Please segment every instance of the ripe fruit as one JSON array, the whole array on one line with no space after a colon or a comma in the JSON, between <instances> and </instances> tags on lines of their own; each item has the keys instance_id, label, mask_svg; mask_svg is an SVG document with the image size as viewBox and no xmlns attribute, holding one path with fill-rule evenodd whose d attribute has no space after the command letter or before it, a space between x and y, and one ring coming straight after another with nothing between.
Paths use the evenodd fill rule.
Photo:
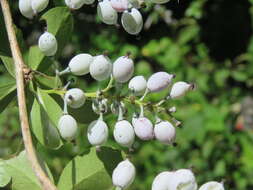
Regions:
<instances>
[{"instance_id":1,"label":"ripe fruit","mask_svg":"<svg viewBox=\"0 0 253 190\"><path fill-rule=\"evenodd\" d=\"M87 135L89 141L91 145L97 146L101 145L107 141L108 135L108 128L106 123L102 120L95 120L89 125Z\"/></svg>"},{"instance_id":2,"label":"ripe fruit","mask_svg":"<svg viewBox=\"0 0 253 190\"><path fill-rule=\"evenodd\" d=\"M130 81L128 86L130 90L131 89L135 95L140 95L144 93L147 87L147 83L146 79L142 76L137 76L133 77Z\"/></svg>"},{"instance_id":3,"label":"ripe fruit","mask_svg":"<svg viewBox=\"0 0 253 190\"><path fill-rule=\"evenodd\" d=\"M154 129L154 133L157 140L165 144L172 144L174 142L176 135L176 131L174 127L170 122L166 121L162 121L155 125Z\"/></svg>"},{"instance_id":4,"label":"ripe fruit","mask_svg":"<svg viewBox=\"0 0 253 190\"><path fill-rule=\"evenodd\" d=\"M118 14L117 13L115 9L114 10L109 0L103 0L101 3L100 1L97 7L97 10L99 18L105 23L109 25L112 25L117 23Z\"/></svg>"},{"instance_id":5,"label":"ripe fruit","mask_svg":"<svg viewBox=\"0 0 253 190\"><path fill-rule=\"evenodd\" d=\"M95 56L89 68L91 76L95 79L99 81L101 81L106 79L110 77L112 68L112 65L110 60L107 56L103 55Z\"/></svg>"},{"instance_id":6,"label":"ripe fruit","mask_svg":"<svg viewBox=\"0 0 253 190\"><path fill-rule=\"evenodd\" d=\"M118 12L122 12L128 9L129 2L127 1L129 0L110 0L111 6Z\"/></svg>"},{"instance_id":7,"label":"ripe fruit","mask_svg":"<svg viewBox=\"0 0 253 190\"><path fill-rule=\"evenodd\" d=\"M200 190L225 190L224 187L225 186L221 183L215 181L212 181L208 182L202 185L199 189Z\"/></svg>"},{"instance_id":8,"label":"ripe fruit","mask_svg":"<svg viewBox=\"0 0 253 190\"><path fill-rule=\"evenodd\" d=\"M168 86L171 82L171 81L174 77L174 75L169 74L166 72L157 72L150 76L150 77L147 82L147 88L148 88L150 92L157 92L161 91L166 88L168 87Z\"/></svg>"},{"instance_id":9,"label":"ripe fruit","mask_svg":"<svg viewBox=\"0 0 253 190\"><path fill-rule=\"evenodd\" d=\"M73 108L79 108L84 104L86 99L84 93L81 89L77 88L73 88L73 89L68 90L65 95L65 99L66 99L68 105Z\"/></svg>"},{"instance_id":10,"label":"ripe fruit","mask_svg":"<svg viewBox=\"0 0 253 190\"><path fill-rule=\"evenodd\" d=\"M92 64L93 58L90 54L77 54L79 55L74 56L70 61L68 66L72 74L73 73L75 75L79 76L84 75L88 73L89 73L89 69L91 62Z\"/></svg>"},{"instance_id":11,"label":"ripe fruit","mask_svg":"<svg viewBox=\"0 0 253 190\"><path fill-rule=\"evenodd\" d=\"M170 1L171 0L151 0L152 3L159 4L164 4Z\"/></svg>"},{"instance_id":12,"label":"ripe fruit","mask_svg":"<svg viewBox=\"0 0 253 190\"><path fill-rule=\"evenodd\" d=\"M133 60L131 59L127 56L121 56L123 57L119 57L113 64L113 76L116 81L120 83L123 83L128 81L132 76L134 71L134 67Z\"/></svg>"},{"instance_id":13,"label":"ripe fruit","mask_svg":"<svg viewBox=\"0 0 253 190\"><path fill-rule=\"evenodd\" d=\"M49 0L31 0L31 6L35 14L36 14L42 11L48 6Z\"/></svg>"},{"instance_id":14,"label":"ripe fruit","mask_svg":"<svg viewBox=\"0 0 253 190\"><path fill-rule=\"evenodd\" d=\"M185 94L188 90L193 89L193 85L182 81L180 81L175 83L174 83L171 89L170 96L170 98L178 98L184 95L185 95Z\"/></svg>"},{"instance_id":15,"label":"ripe fruit","mask_svg":"<svg viewBox=\"0 0 253 190\"><path fill-rule=\"evenodd\" d=\"M195 177L191 170L187 169L180 169L176 171L173 176L171 181L169 181L168 188L170 190L175 190L173 189L180 190L197 190L197 184L195 180Z\"/></svg>"},{"instance_id":16,"label":"ripe fruit","mask_svg":"<svg viewBox=\"0 0 253 190\"><path fill-rule=\"evenodd\" d=\"M149 140L153 139L154 135L153 129L153 125L149 119L145 117L141 117L139 118L133 118L132 122L136 136L137 136L142 140Z\"/></svg>"},{"instance_id":17,"label":"ripe fruit","mask_svg":"<svg viewBox=\"0 0 253 190\"><path fill-rule=\"evenodd\" d=\"M113 170L112 179L114 186L121 188L123 190L130 186L133 182L135 177L135 166L127 159L118 164L116 168Z\"/></svg>"},{"instance_id":18,"label":"ripe fruit","mask_svg":"<svg viewBox=\"0 0 253 190\"><path fill-rule=\"evenodd\" d=\"M76 9L74 10L81 8L84 4L84 0L65 0L65 4L71 9Z\"/></svg>"},{"instance_id":19,"label":"ripe fruit","mask_svg":"<svg viewBox=\"0 0 253 190\"><path fill-rule=\"evenodd\" d=\"M143 21L141 13L135 8L133 8L129 11L127 10L123 12L121 19L122 25L125 30L130 34L134 35L138 34L141 30L143 26Z\"/></svg>"},{"instance_id":20,"label":"ripe fruit","mask_svg":"<svg viewBox=\"0 0 253 190\"><path fill-rule=\"evenodd\" d=\"M165 171L167 172L162 172L156 176L154 180L153 181L152 186L152 190L171 190L169 189L168 188L168 184L170 180L171 182L174 172Z\"/></svg>"},{"instance_id":21,"label":"ripe fruit","mask_svg":"<svg viewBox=\"0 0 253 190\"><path fill-rule=\"evenodd\" d=\"M51 56L55 55L55 54L57 51L57 41L54 35L48 32L46 32L40 36L38 44L40 50L47 56Z\"/></svg>"},{"instance_id":22,"label":"ripe fruit","mask_svg":"<svg viewBox=\"0 0 253 190\"><path fill-rule=\"evenodd\" d=\"M61 137L65 139L65 140L69 140L69 141L74 139L76 137L77 129L77 123L75 119L70 115L66 114L66 115L61 116L61 118L60 118L58 123L58 127Z\"/></svg>"},{"instance_id":23,"label":"ripe fruit","mask_svg":"<svg viewBox=\"0 0 253 190\"><path fill-rule=\"evenodd\" d=\"M121 120L123 121L118 121L115 126L114 131L113 130L114 137L117 143L118 143L122 146L130 148L132 145L134 141L135 137L134 130L131 124L126 120Z\"/></svg>"},{"instance_id":24,"label":"ripe fruit","mask_svg":"<svg viewBox=\"0 0 253 190\"><path fill-rule=\"evenodd\" d=\"M19 9L21 13L21 14L27 18L32 19L34 15L34 13L32 9L31 2L31 0L19 0Z\"/></svg>"}]
</instances>

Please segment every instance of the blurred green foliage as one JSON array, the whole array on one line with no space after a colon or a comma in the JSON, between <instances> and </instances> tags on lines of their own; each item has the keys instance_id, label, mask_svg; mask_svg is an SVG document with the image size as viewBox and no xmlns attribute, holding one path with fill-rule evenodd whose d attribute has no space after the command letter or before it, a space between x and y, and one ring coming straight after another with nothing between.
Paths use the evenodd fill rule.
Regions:
<instances>
[{"instance_id":1,"label":"blurred green foliage","mask_svg":"<svg viewBox=\"0 0 253 190\"><path fill-rule=\"evenodd\" d=\"M176 74L176 81L182 80L196 83L198 89L188 94L185 98L168 103L168 106L176 105L178 110L175 116L184 124L178 130L177 147L168 147L154 141L144 143L137 140L136 149L133 155L133 161L137 167L137 177L134 183L129 189L134 190L141 190L150 189L153 178L160 172L166 170L192 167L196 174L199 184L212 180L225 180L225 189L236 190L248 190L253 189L253 139L252 130L236 130L236 120L240 112L234 112L233 106L239 104L245 96L253 96L253 35L252 31L253 25L253 0L243 0L239 1L233 0L205 0L181 1L172 0L165 5L155 6L148 5L143 12L146 29L138 36L130 36L120 28L104 25L96 18L96 9L86 6L79 11L73 12L74 20L74 30L71 36L71 40L61 49L58 59L61 68L65 67L72 56L80 52L88 52L92 54L99 54L107 49L112 60L131 50L136 66L135 74L140 74L148 77L152 72L163 70ZM16 102L12 102L0 116L0 157L6 160L22 150L21 133L19 129L18 116ZM52 171L55 181L59 180L59 175L65 166L76 154L75 147L69 143L57 150L49 150L38 143L37 148L40 152ZM12 8L14 16L14 22L23 33L24 41L24 46L36 45L38 36L43 31L44 23L38 20L30 21L21 16L17 9L17 4L12 3ZM76 79L76 83L72 86L78 86L87 91L96 90L95 82L88 76ZM13 79L1 64L0 69L0 84L9 84ZM153 100L160 100L164 94L155 94L148 97ZM115 120L115 116L109 116L105 118L112 126ZM63 5L62 1L50 1L50 6ZM9 54L9 49L0 46L0 51ZM0 21L1 33L4 24ZM50 68L48 72L53 72Z\"/></svg>"}]
</instances>

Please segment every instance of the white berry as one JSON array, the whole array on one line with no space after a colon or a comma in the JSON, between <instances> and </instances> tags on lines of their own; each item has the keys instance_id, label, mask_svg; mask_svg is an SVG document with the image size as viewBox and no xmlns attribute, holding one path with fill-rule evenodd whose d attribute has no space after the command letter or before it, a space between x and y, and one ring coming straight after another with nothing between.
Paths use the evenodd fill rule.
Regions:
<instances>
[{"instance_id":1,"label":"white berry","mask_svg":"<svg viewBox=\"0 0 253 190\"><path fill-rule=\"evenodd\" d=\"M27 18L32 19L34 15L34 14L31 4L31 0L19 0L19 9L22 15L26 17Z\"/></svg>"},{"instance_id":2,"label":"white berry","mask_svg":"<svg viewBox=\"0 0 253 190\"><path fill-rule=\"evenodd\" d=\"M57 46L57 41L54 35L48 32L46 32L42 34L39 39L38 45L40 50L47 56L51 56L55 55L56 51L57 53L58 44Z\"/></svg>"},{"instance_id":3,"label":"white berry","mask_svg":"<svg viewBox=\"0 0 253 190\"><path fill-rule=\"evenodd\" d=\"M136 174L135 167L128 159L126 159L118 164L117 166L113 171L112 177L113 185L122 189L123 190L130 186L133 182Z\"/></svg>"},{"instance_id":4,"label":"white berry","mask_svg":"<svg viewBox=\"0 0 253 190\"><path fill-rule=\"evenodd\" d=\"M131 59L127 56L120 56L113 64L113 76L115 80L116 81L120 83L124 83L128 81L132 76L134 71L134 64L132 59Z\"/></svg>"},{"instance_id":5,"label":"white berry","mask_svg":"<svg viewBox=\"0 0 253 190\"><path fill-rule=\"evenodd\" d=\"M174 141L176 136L176 132L175 128L170 122L166 121L162 121L155 125L154 129L154 133L157 140L165 144L172 144Z\"/></svg>"},{"instance_id":6,"label":"white berry","mask_svg":"<svg viewBox=\"0 0 253 190\"><path fill-rule=\"evenodd\" d=\"M171 82L171 81L174 77L174 75L169 74L165 72L157 72L150 76L150 77L147 82L147 88L148 88L150 92L157 92L161 91L166 88L168 87L168 86Z\"/></svg>"},{"instance_id":7,"label":"white berry","mask_svg":"<svg viewBox=\"0 0 253 190\"><path fill-rule=\"evenodd\" d=\"M114 134L114 138L119 145L130 148L133 144L134 143L135 135L134 130L131 124L126 120L121 120L123 121L118 121L115 126L113 133Z\"/></svg>"},{"instance_id":8,"label":"white berry","mask_svg":"<svg viewBox=\"0 0 253 190\"><path fill-rule=\"evenodd\" d=\"M128 9L129 2L127 1L129 0L110 0L111 6L118 12L122 12Z\"/></svg>"},{"instance_id":9,"label":"white berry","mask_svg":"<svg viewBox=\"0 0 253 190\"><path fill-rule=\"evenodd\" d=\"M130 34L135 35L139 34L143 26L143 21L141 13L135 8L133 8L129 11L127 10L123 12L121 19L121 22L124 29Z\"/></svg>"},{"instance_id":10,"label":"white berry","mask_svg":"<svg viewBox=\"0 0 253 190\"><path fill-rule=\"evenodd\" d=\"M49 0L31 0L31 5L34 12L36 14L42 11L48 6Z\"/></svg>"},{"instance_id":11,"label":"white berry","mask_svg":"<svg viewBox=\"0 0 253 190\"><path fill-rule=\"evenodd\" d=\"M109 25L113 25L117 23L118 14L117 13L115 9L114 10L109 0L103 0L103 1L98 3L97 10L99 18L105 23Z\"/></svg>"},{"instance_id":12,"label":"white berry","mask_svg":"<svg viewBox=\"0 0 253 190\"><path fill-rule=\"evenodd\" d=\"M152 186L152 190L171 190L169 189L168 188L168 184L170 180L171 182L174 172L165 171L167 172L162 172L156 176L154 180L153 181Z\"/></svg>"},{"instance_id":13,"label":"white berry","mask_svg":"<svg viewBox=\"0 0 253 190\"><path fill-rule=\"evenodd\" d=\"M73 108L79 108L84 104L86 99L84 93L81 89L77 88L73 88L73 89L68 90L65 95L65 99L66 99L68 105Z\"/></svg>"},{"instance_id":14,"label":"white berry","mask_svg":"<svg viewBox=\"0 0 253 190\"><path fill-rule=\"evenodd\" d=\"M225 190L224 185L221 183L215 181L211 181L209 182L208 182L202 185L199 189L200 190Z\"/></svg>"},{"instance_id":15,"label":"white berry","mask_svg":"<svg viewBox=\"0 0 253 190\"><path fill-rule=\"evenodd\" d=\"M178 98L182 96L193 87L193 85L182 81L181 81L174 83L171 89L170 96L170 98Z\"/></svg>"},{"instance_id":16,"label":"white berry","mask_svg":"<svg viewBox=\"0 0 253 190\"><path fill-rule=\"evenodd\" d=\"M89 125L87 135L89 141L91 145L98 146L103 144L107 141L108 135L108 129L107 125L104 121L100 120L95 120Z\"/></svg>"},{"instance_id":17,"label":"white berry","mask_svg":"<svg viewBox=\"0 0 253 190\"><path fill-rule=\"evenodd\" d=\"M153 126L152 122L147 118L145 117L141 117L139 118L133 118L132 122L136 136L137 136L142 140L149 140L153 139L154 135Z\"/></svg>"},{"instance_id":18,"label":"white berry","mask_svg":"<svg viewBox=\"0 0 253 190\"><path fill-rule=\"evenodd\" d=\"M110 60L107 56L101 55L95 57L94 58L89 68L91 76L98 81L101 81L106 79L110 77L112 68L112 64Z\"/></svg>"},{"instance_id":19,"label":"white berry","mask_svg":"<svg viewBox=\"0 0 253 190\"><path fill-rule=\"evenodd\" d=\"M90 54L77 54L79 55L74 56L70 61L68 66L72 74L73 73L75 75L79 76L84 75L88 73L89 73L89 69L91 62L92 64L93 58Z\"/></svg>"},{"instance_id":20,"label":"white berry","mask_svg":"<svg viewBox=\"0 0 253 190\"><path fill-rule=\"evenodd\" d=\"M66 140L73 140L76 136L78 127L77 129L77 123L75 119L70 115L64 115L59 119L58 126L58 127L61 137L65 139Z\"/></svg>"},{"instance_id":21,"label":"white berry","mask_svg":"<svg viewBox=\"0 0 253 190\"><path fill-rule=\"evenodd\" d=\"M142 76L136 76L134 77L130 80L128 85L129 89L133 91L135 95L142 95L145 91L147 87L147 83L146 79Z\"/></svg>"},{"instance_id":22,"label":"white berry","mask_svg":"<svg viewBox=\"0 0 253 190\"><path fill-rule=\"evenodd\" d=\"M84 0L65 0L65 4L71 9L76 9L74 10L81 8L84 4Z\"/></svg>"},{"instance_id":23,"label":"white berry","mask_svg":"<svg viewBox=\"0 0 253 190\"><path fill-rule=\"evenodd\" d=\"M194 174L193 174L191 170L187 169L178 169L174 174L171 181L169 181L168 189L171 190L197 190L197 185Z\"/></svg>"}]
</instances>

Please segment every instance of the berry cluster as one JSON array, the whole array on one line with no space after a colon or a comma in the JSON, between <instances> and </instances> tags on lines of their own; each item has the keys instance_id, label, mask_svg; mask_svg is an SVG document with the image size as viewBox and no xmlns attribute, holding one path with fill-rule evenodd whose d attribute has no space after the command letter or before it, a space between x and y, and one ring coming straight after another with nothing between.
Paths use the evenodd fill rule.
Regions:
<instances>
[{"instance_id":1,"label":"berry cluster","mask_svg":"<svg viewBox=\"0 0 253 190\"><path fill-rule=\"evenodd\" d=\"M88 132L87 136L90 143L95 146L99 146L106 142L108 135L108 129L107 125L103 120L103 115L108 111L108 107L110 107L112 112L113 113L118 115L118 120L115 125L113 133L117 143L124 147L131 148L134 142L135 135L142 140L150 140L154 138L165 144L173 144L176 134L175 128L171 122L161 120L158 116L159 111L155 109L156 120L154 125L144 114L144 106L148 107L148 103L143 102L146 95L150 93L156 93L162 91L170 86L175 75L164 72L157 72L150 76L148 80L141 76L132 77L134 72L134 63L129 54L117 58L113 63L106 54L94 56L86 53L82 53L75 56L71 59L66 69L61 72L57 71L57 75L59 76L70 73L77 76L85 75L89 73L96 81L101 81L106 80L111 77L110 86L112 86L112 81L115 80L117 86L122 85L129 81L128 88L131 95L135 100L131 102L131 103L140 105L140 113L134 113L131 122L127 121L123 116L125 111L124 97L120 101L118 96L116 101L112 101L110 106L107 98L104 97L103 93L97 93L97 96L93 97L93 102L92 106L94 112L100 115L99 119L91 123L88 128ZM80 108L84 104L87 97L81 89L74 88L67 91L64 96L64 100L65 104L64 109L64 114L60 119L58 127L61 135L64 139L73 140L77 131L77 124L74 118L67 113L67 106L74 108ZM159 102L153 105L153 107L159 108L166 100L178 98L182 96L188 91L193 89L195 85L182 81L180 81L173 84L167 97L166 97ZM38 44L41 51L47 56L53 56L57 51L57 41L54 35L48 32L46 32L40 36ZM170 114L176 111L176 107L173 107L167 110ZM181 123L172 117L175 126ZM143 96L138 101L135 99L139 96Z\"/></svg>"},{"instance_id":2,"label":"berry cluster","mask_svg":"<svg viewBox=\"0 0 253 190\"><path fill-rule=\"evenodd\" d=\"M143 7L145 2L146 1L140 0L99 0L97 7L97 13L102 22L109 25L117 25L118 21L118 14L121 14L121 23L126 32L130 34L135 35L139 34L143 27L143 19L139 9ZM42 11L47 7L49 0L19 0L19 8L22 15L30 19L31 19L38 13ZM72 10L80 9L84 4L88 5L93 4L96 0L65 0L65 4ZM151 0L152 3L159 4L167 3L170 0Z\"/></svg>"},{"instance_id":3,"label":"berry cluster","mask_svg":"<svg viewBox=\"0 0 253 190\"><path fill-rule=\"evenodd\" d=\"M108 107L110 107L112 112L113 113L118 115L118 119L114 127L113 135L115 140L119 145L131 149L135 139L135 135L145 141L155 138L159 141L165 144L173 144L176 134L176 130L171 122L161 120L158 116L158 112L156 112L156 121L154 126L151 120L145 117L144 110L148 105L144 100L147 94L152 93L159 92L167 88L172 83L172 79L176 76L165 72L158 72L151 75L147 81L143 76L138 76L132 77L134 70L134 64L129 54L119 57L112 63L108 56L103 54L102 55L92 56L88 54L78 54L71 59L66 69L56 74L60 76L64 74L70 73L78 76L90 73L91 77L98 81L109 79L111 77L107 90L110 90L113 86L113 79L115 82L115 86L123 85L124 83L128 82L129 96L119 97L121 96L116 97L116 101L112 96L112 100L110 100L110 96L106 97L105 91L99 90L93 98L89 97L89 93L84 93L81 89L75 88L67 90L64 96L64 115L60 118L58 127L62 137L67 140L74 140L77 130L77 123L73 117L68 114L67 107L78 108L84 105L87 98L92 98L92 107L94 112L99 114L99 118L91 123L88 127L87 137L91 145L98 147L105 143L108 137L108 127L103 119L103 115L108 111ZM165 100L177 98L184 95L188 91L192 89L194 85L179 81L173 84L169 95L152 106L161 107ZM135 111L130 122L124 117L125 111L125 103L128 99L132 104L138 104L140 108L139 114ZM171 108L169 112L175 112L175 108ZM180 123L174 122L176 126ZM142 95L138 100L137 97Z\"/></svg>"}]
</instances>

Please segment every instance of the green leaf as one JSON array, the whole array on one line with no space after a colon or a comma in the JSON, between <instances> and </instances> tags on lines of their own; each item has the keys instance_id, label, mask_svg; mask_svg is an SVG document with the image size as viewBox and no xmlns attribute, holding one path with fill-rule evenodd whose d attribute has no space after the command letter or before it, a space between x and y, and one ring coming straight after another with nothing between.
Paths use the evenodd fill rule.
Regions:
<instances>
[{"instance_id":1,"label":"green leaf","mask_svg":"<svg viewBox=\"0 0 253 190\"><path fill-rule=\"evenodd\" d=\"M62 143L61 144L61 139L59 134L56 128L50 119L47 113L44 109L38 102L36 98L35 97L31 112L31 122L32 130L34 134L40 143L43 145L53 149L59 148Z\"/></svg>"},{"instance_id":2,"label":"green leaf","mask_svg":"<svg viewBox=\"0 0 253 190\"><path fill-rule=\"evenodd\" d=\"M15 79L15 69L13 59L11 57L3 55L0 51L0 57L5 67L12 77L13 76Z\"/></svg>"},{"instance_id":3,"label":"green leaf","mask_svg":"<svg viewBox=\"0 0 253 190\"><path fill-rule=\"evenodd\" d=\"M35 74L34 77L36 81L43 89L46 88L52 89L57 88L61 86L62 86L61 79L60 81L59 77L55 78L57 77L49 76L45 76L37 74Z\"/></svg>"},{"instance_id":4,"label":"green leaf","mask_svg":"<svg viewBox=\"0 0 253 190\"><path fill-rule=\"evenodd\" d=\"M15 81L12 81L12 82L0 86L0 113L6 108L16 95L16 85Z\"/></svg>"},{"instance_id":5,"label":"green leaf","mask_svg":"<svg viewBox=\"0 0 253 190\"><path fill-rule=\"evenodd\" d=\"M53 124L56 126L58 125L58 121L61 116L63 112L61 108L54 99L42 90L38 88L38 96L41 104L45 110Z\"/></svg>"},{"instance_id":6,"label":"green leaf","mask_svg":"<svg viewBox=\"0 0 253 190\"><path fill-rule=\"evenodd\" d=\"M58 50L61 50L63 49L65 45L69 40L72 34L73 28L73 18L69 8L65 7L56 7L52 9L51 9L48 11L43 15L42 14L42 19L46 20L48 33L49 32L55 35L58 43ZM60 51L58 51L57 54L58 56L60 52Z\"/></svg>"},{"instance_id":7,"label":"green leaf","mask_svg":"<svg viewBox=\"0 0 253 190\"><path fill-rule=\"evenodd\" d=\"M52 61L42 53L38 47L39 46L32 46L31 48L30 46L28 57L28 64L31 69L35 70L39 69L37 70L46 70L52 63Z\"/></svg>"},{"instance_id":8,"label":"green leaf","mask_svg":"<svg viewBox=\"0 0 253 190\"><path fill-rule=\"evenodd\" d=\"M101 151L96 152L95 148L92 148L89 154L82 156L77 156L67 165L63 171L59 181L58 186L59 190L73 190L71 189L80 190L111 190L114 188L112 183L111 176L113 170L122 159L122 155L121 155L120 151L116 150L106 147L101 147Z\"/></svg>"},{"instance_id":9,"label":"green leaf","mask_svg":"<svg viewBox=\"0 0 253 190\"><path fill-rule=\"evenodd\" d=\"M17 190L23 190L27 189L36 190L41 190L41 188L40 184L31 167L31 165L26 156L26 155L25 151L22 151L18 156L13 158L9 160L4 161L4 167L7 173L11 176L12 180L12 189ZM53 179L51 174L50 171L45 163L40 160L40 162L41 166L51 179Z\"/></svg>"},{"instance_id":10,"label":"green leaf","mask_svg":"<svg viewBox=\"0 0 253 190\"><path fill-rule=\"evenodd\" d=\"M1 10L0 12L0 28L1 26L0 33L0 51L5 53L7 55L11 55L10 47L9 45L7 33L5 27L2 26L5 26L4 19L2 18L4 18Z\"/></svg>"},{"instance_id":11,"label":"green leaf","mask_svg":"<svg viewBox=\"0 0 253 190\"><path fill-rule=\"evenodd\" d=\"M92 108L92 102L90 101L86 101L84 105L80 108L76 109L69 107L68 106L68 110L69 114L74 115L76 120L77 120L78 123L82 123L87 124L93 121L94 120L96 120L98 116L92 111L91 112Z\"/></svg>"},{"instance_id":12,"label":"green leaf","mask_svg":"<svg viewBox=\"0 0 253 190\"><path fill-rule=\"evenodd\" d=\"M0 160L0 187L4 187L5 186L10 182L11 178L11 177L4 167L4 161L2 160Z\"/></svg>"}]
</instances>

